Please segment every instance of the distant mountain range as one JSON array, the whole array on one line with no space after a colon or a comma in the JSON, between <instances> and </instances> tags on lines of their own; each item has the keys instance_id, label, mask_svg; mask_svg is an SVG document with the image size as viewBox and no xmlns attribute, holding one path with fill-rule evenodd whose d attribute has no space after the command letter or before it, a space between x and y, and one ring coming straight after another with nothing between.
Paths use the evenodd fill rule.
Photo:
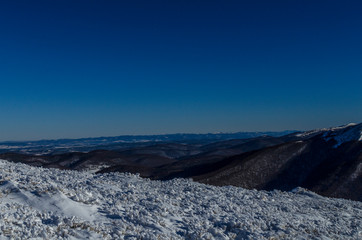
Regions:
<instances>
[{"instance_id":1,"label":"distant mountain range","mask_svg":"<svg viewBox=\"0 0 362 240\"><path fill-rule=\"evenodd\" d=\"M296 131L282 131L280 132L248 132L226 133L191 134L181 134L147 135L127 135L112 137L85 138L77 139L64 139L50 140L28 141L12 141L0 142L0 153L9 152L18 152L39 155L72 152L88 152L93 150L102 149L106 150L123 149L138 146L145 146L152 145L156 143L166 142L169 143L191 143L204 144L219 141L233 139L244 139L262 136L274 136L276 137L285 135Z\"/></svg>"},{"instance_id":2,"label":"distant mountain range","mask_svg":"<svg viewBox=\"0 0 362 240\"><path fill-rule=\"evenodd\" d=\"M362 123L302 132L259 133L215 134L183 134L134 137L128 136L108 138L69 140L58 140L26 143L2 143L0 146L9 146L9 150L3 147L0 158L16 162L22 162L37 166L66 169L87 170L100 173L117 171L124 172L138 173L143 177L154 179L165 180L181 177L204 183L221 186L230 185L239 186L250 189L278 189L288 191L300 186L329 197L338 197L362 201ZM84 149L79 152L75 149Z\"/></svg>"}]
</instances>

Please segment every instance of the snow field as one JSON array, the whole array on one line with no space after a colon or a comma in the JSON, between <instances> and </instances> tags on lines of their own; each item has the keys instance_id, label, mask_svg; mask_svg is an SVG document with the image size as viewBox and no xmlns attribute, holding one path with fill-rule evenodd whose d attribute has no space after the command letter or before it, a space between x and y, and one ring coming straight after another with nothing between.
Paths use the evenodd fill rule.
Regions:
<instances>
[{"instance_id":1,"label":"snow field","mask_svg":"<svg viewBox=\"0 0 362 240\"><path fill-rule=\"evenodd\" d=\"M119 173L95 174L88 172L64 171L32 167L0 160L0 239L203 239L355 239L362 238L362 203L347 200L326 198L300 188L296 189L292 192L248 190L236 187L217 187L196 183L186 179L177 179L162 182L143 179L136 175Z\"/></svg>"}]
</instances>

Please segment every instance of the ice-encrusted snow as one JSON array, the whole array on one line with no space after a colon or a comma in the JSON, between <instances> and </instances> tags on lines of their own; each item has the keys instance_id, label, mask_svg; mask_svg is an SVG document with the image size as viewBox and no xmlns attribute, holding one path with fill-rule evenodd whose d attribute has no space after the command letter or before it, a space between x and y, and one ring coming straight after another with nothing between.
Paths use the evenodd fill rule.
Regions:
<instances>
[{"instance_id":1,"label":"ice-encrusted snow","mask_svg":"<svg viewBox=\"0 0 362 240\"><path fill-rule=\"evenodd\" d=\"M87 172L65 171L32 167L0 160L0 239L127 239L330 239L357 239L362 237L362 202L326 198L300 188L292 192L246 190L238 187L215 187L197 183L184 179L177 179L163 182L143 179L136 175L119 173L95 174Z\"/></svg>"}]
</instances>

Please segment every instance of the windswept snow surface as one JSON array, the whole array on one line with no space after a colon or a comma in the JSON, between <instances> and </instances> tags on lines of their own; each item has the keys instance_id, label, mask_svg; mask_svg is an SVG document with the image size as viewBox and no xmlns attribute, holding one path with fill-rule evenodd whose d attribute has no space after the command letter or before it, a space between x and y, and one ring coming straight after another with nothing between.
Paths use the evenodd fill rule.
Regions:
<instances>
[{"instance_id":1,"label":"windswept snow surface","mask_svg":"<svg viewBox=\"0 0 362 240\"><path fill-rule=\"evenodd\" d=\"M300 188L290 192L248 190L236 187L215 187L197 183L184 179L177 179L163 182L143 179L136 175L118 173L102 174L95 174L88 172L65 171L32 167L0 160L0 239L141 239L355 239L362 238L362 203L347 200L326 198Z\"/></svg>"}]
</instances>

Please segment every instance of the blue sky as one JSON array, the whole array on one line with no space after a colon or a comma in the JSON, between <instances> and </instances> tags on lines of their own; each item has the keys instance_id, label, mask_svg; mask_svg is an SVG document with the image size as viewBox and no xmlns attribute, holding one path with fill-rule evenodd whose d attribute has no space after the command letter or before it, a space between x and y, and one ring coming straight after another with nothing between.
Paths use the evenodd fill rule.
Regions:
<instances>
[{"instance_id":1,"label":"blue sky","mask_svg":"<svg viewBox=\"0 0 362 240\"><path fill-rule=\"evenodd\" d=\"M358 1L162 1L46 1L14 1L0 2L0 112L0 140L13 140L110 136L126 134L150 134L188 132L192 133L308 129L338 125L350 122L361 122L362 118L362 27L362 2Z\"/></svg>"}]
</instances>

